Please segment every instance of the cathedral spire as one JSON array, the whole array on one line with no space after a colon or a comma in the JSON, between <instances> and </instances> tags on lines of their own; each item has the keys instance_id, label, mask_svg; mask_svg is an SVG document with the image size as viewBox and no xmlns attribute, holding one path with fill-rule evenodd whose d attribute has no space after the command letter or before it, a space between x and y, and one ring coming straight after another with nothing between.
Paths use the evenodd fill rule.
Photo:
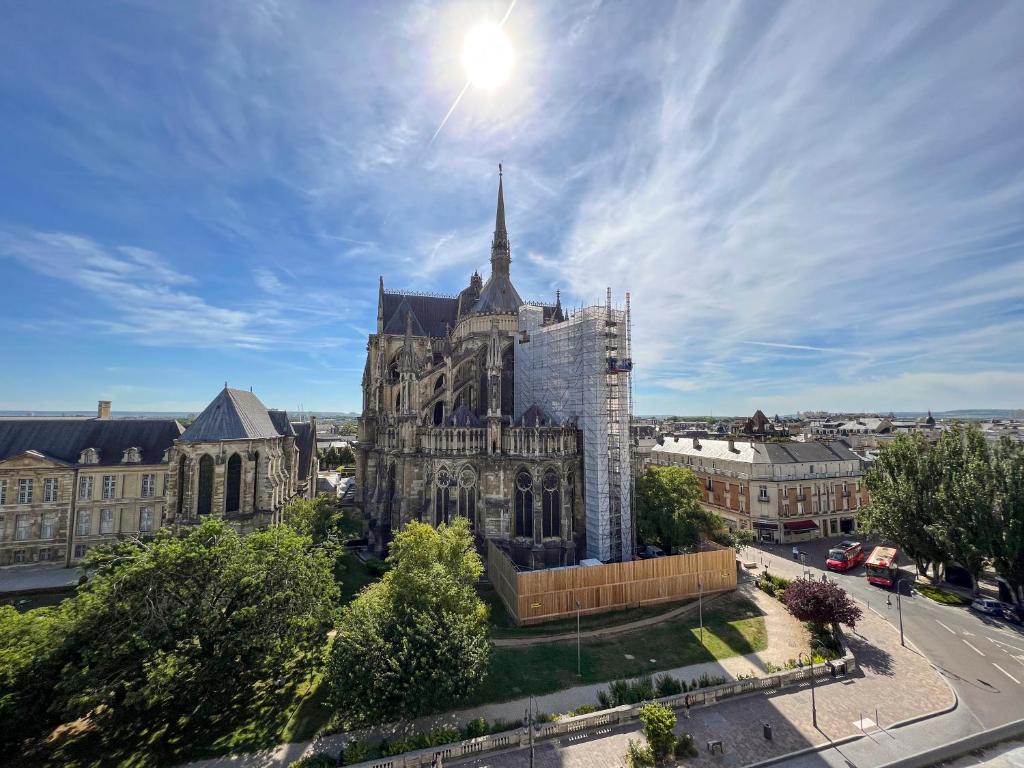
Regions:
<instances>
[{"instance_id":1,"label":"cathedral spire","mask_svg":"<svg viewBox=\"0 0 1024 768\"><path fill-rule=\"evenodd\" d=\"M496 217L496 223L492 245L491 261L492 275L500 274L509 277L510 249L505 221L505 212L503 194L503 176L501 163L499 166L499 184Z\"/></svg>"}]
</instances>

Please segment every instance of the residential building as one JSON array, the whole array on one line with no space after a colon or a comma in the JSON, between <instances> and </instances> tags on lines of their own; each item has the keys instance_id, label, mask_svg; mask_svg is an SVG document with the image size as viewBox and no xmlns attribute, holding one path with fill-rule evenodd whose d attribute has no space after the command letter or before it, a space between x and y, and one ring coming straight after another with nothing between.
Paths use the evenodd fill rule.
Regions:
<instances>
[{"instance_id":1,"label":"residential building","mask_svg":"<svg viewBox=\"0 0 1024 768\"><path fill-rule=\"evenodd\" d=\"M829 536L854 533L857 529L856 511L869 502L860 459L841 441L799 443L795 442L762 442L736 439L716 440L696 438L684 439L669 438L652 449L651 465L687 467L696 474L701 484L704 505L724 518L730 529L752 528L760 540L785 543Z\"/></svg>"}]
</instances>

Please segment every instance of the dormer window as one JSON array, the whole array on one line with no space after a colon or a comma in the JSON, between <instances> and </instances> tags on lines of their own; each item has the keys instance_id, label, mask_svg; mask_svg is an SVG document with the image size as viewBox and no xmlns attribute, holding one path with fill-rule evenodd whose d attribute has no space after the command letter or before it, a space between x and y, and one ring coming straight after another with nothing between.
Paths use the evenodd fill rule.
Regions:
<instances>
[{"instance_id":1,"label":"dormer window","mask_svg":"<svg viewBox=\"0 0 1024 768\"><path fill-rule=\"evenodd\" d=\"M97 450L93 448L85 448L80 454L79 463L89 465L98 463L99 457Z\"/></svg>"},{"instance_id":2,"label":"dormer window","mask_svg":"<svg viewBox=\"0 0 1024 768\"><path fill-rule=\"evenodd\" d=\"M128 447L123 453L122 463L141 463L141 450L137 447Z\"/></svg>"}]
</instances>

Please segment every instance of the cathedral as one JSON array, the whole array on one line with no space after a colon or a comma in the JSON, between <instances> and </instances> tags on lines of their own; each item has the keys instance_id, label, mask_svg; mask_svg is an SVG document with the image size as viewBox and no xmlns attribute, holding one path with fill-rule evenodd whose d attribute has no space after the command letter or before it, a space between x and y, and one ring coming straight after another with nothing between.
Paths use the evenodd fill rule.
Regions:
<instances>
[{"instance_id":1,"label":"cathedral","mask_svg":"<svg viewBox=\"0 0 1024 768\"><path fill-rule=\"evenodd\" d=\"M363 403L357 450L357 483L370 543L381 552L394 533L412 519L436 525L460 516L468 520L480 549L493 540L524 568L540 568L573 564L586 555L586 530L581 483L582 459L581 432L574 418L556 418L541 402L524 403L516 382L516 346L527 341L520 325L521 309L528 305L542 327L567 322L558 295L553 304L524 304L510 277L511 255L504 210L503 183L499 167L497 210L490 257L491 271L486 283L475 271L462 291L453 296L388 291L380 280L376 332L369 337L362 383Z\"/></svg>"}]
</instances>

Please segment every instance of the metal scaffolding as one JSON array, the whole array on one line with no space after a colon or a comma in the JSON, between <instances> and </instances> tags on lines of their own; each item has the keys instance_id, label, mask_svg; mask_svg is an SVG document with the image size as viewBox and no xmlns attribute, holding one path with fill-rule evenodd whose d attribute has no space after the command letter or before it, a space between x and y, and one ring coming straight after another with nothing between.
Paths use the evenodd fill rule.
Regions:
<instances>
[{"instance_id":1,"label":"metal scaffolding","mask_svg":"<svg viewBox=\"0 0 1024 768\"><path fill-rule=\"evenodd\" d=\"M525 305L519 310L519 337L515 350L515 414L517 418L534 403L559 422L575 421L582 435L583 461L582 489L586 529L587 556L605 561L630 560L633 553L632 473L630 429L632 404L629 296L624 310L613 307L609 288L605 304L579 308L570 312L564 321L545 325L541 306Z\"/></svg>"}]
</instances>

